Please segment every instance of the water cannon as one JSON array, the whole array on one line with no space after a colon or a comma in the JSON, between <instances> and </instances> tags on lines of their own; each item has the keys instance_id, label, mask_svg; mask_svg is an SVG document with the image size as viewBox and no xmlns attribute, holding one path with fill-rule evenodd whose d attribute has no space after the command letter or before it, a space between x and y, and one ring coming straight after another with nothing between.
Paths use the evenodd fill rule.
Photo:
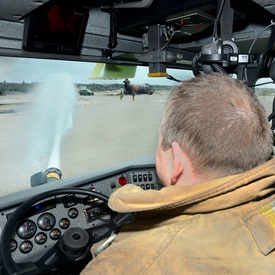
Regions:
<instances>
[{"instance_id":1,"label":"water cannon","mask_svg":"<svg viewBox=\"0 0 275 275\"><path fill-rule=\"evenodd\" d=\"M58 168L52 167L47 169L46 168L45 172L39 172L32 175L30 179L31 187L39 186L40 185L57 180L60 180L62 177L62 173Z\"/></svg>"},{"instance_id":2,"label":"water cannon","mask_svg":"<svg viewBox=\"0 0 275 275\"><path fill-rule=\"evenodd\" d=\"M45 172L47 175L47 182L53 181L56 180L60 180L62 176L62 175L61 171L57 168L51 167L53 168L48 168Z\"/></svg>"},{"instance_id":3,"label":"water cannon","mask_svg":"<svg viewBox=\"0 0 275 275\"><path fill-rule=\"evenodd\" d=\"M143 43L144 53L138 57L138 61L143 62L149 63L149 70L148 77L166 77L169 75L166 71L166 63L170 63L178 61L183 59L183 51L179 50L172 49L168 49L167 47L174 35L176 31L173 26L169 26L157 24L157 25L148 26L148 32L143 34Z\"/></svg>"}]
</instances>

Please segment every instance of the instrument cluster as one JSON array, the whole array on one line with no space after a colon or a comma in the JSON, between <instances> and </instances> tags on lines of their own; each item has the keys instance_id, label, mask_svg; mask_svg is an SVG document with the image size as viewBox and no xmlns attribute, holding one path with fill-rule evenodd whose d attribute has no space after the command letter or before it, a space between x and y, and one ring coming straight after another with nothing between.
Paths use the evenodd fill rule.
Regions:
<instances>
[{"instance_id":1,"label":"instrument cluster","mask_svg":"<svg viewBox=\"0 0 275 275\"><path fill-rule=\"evenodd\" d=\"M70 194L70 195L57 196L46 199L32 206L17 223L12 234L12 238L10 242L10 249L13 260L17 262L30 260L34 257L44 253L49 248L56 244L66 230L72 227L80 227L84 229L96 227L99 225L109 222L114 212L107 206L107 203L95 197L91 197L87 196ZM80 184L75 186L91 190L109 196L117 189L127 184L134 184L146 190L151 189L157 190L161 189L156 173L155 168L151 168L143 169L139 168L130 170L124 173L120 173L98 180L89 182L84 184ZM0 211L0 233L5 224L16 208L15 207ZM94 237L96 239L104 235L107 232L103 230L95 230Z\"/></svg>"},{"instance_id":2,"label":"instrument cluster","mask_svg":"<svg viewBox=\"0 0 275 275\"><path fill-rule=\"evenodd\" d=\"M42 202L33 206L16 225L10 244L10 248L14 260L18 260L38 252L42 249L45 249L55 244L69 227L76 227L87 228L109 221L112 215L112 211L108 207L106 203L96 198L91 198L78 195L70 195L66 196L59 196Z\"/></svg>"}]
</instances>

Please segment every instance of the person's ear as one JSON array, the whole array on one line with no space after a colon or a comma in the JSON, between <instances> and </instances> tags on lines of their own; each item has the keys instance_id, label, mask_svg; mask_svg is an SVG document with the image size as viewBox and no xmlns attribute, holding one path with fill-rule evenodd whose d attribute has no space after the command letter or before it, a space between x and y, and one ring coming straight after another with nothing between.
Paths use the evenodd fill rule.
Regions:
<instances>
[{"instance_id":1,"label":"person's ear","mask_svg":"<svg viewBox=\"0 0 275 275\"><path fill-rule=\"evenodd\" d=\"M184 171L184 165L185 167L184 160L184 155L182 150L180 146L176 141L172 142L173 163L173 165L171 173L171 184L174 185L178 182L178 180L181 176Z\"/></svg>"}]
</instances>

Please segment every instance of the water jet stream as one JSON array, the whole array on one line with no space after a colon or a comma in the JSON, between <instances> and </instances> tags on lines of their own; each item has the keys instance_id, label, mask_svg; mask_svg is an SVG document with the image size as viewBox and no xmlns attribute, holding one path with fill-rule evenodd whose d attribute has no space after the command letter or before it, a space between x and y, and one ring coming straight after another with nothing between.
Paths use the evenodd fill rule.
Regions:
<instances>
[{"instance_id":1,"label":"water jet stream","mask_svg":"<svg viewBox=\"0 0 275 275\"><path fill-rule=\"evenodd\" d=\"M59 75L39 86L39 93L36 105L36 113L38 118L35 123L37 128L35 132L35 145L36 155L39 157L48 155L48 161L47 168L54 167L60 169L60 159L62 142L68 131L72 127L76 98L76 89L70 77L65 75Z\"/></svg>"}]
</instances>

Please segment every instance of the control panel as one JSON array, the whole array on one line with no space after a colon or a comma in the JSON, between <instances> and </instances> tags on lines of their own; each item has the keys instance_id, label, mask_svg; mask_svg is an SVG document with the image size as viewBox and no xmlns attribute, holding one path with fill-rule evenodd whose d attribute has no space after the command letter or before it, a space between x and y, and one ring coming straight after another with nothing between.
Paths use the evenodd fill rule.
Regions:
<instances>
[{"instance_id":1,"label":"control panel","mask_svg":"<svg viewBox=\"0 0 275 275\"><path fill-rule=\"evenodd\" d=\"M88 196L69 194L71 195L56 196L40 202L32 206L16 225L10 241L10 250L15 261L26 261L34 256L41 253L45 253L45 249L52 247L61 237L68 228L75 227L80 227L84 229L91 228L97 228L102 223L106 223L111 219L113 211L109 209L106 202L94 197L92 198ZM160 184L156 173L155 168L137 168L120 173L116 173L112 175L80 185L76 183L76 187L87 189L109 196L118 189L128 184L134 184L145 190L151 189L158 190L162 188ZM0 211L0 233L5 224L17 207L11 208ZM106 233L104 227L100 230L96 229L93 233L95 240Z\"/></svg>"},{"instance_id":2,"label":"control panel","mask_svg":"<svg viewBox=\"0 0 275 275\"><path fill-rule=\"evenodd\" d=\"M46 200L32 206L16 225L10 243L10 249L13 259L16 261L27 258L41 252L45 253L45 249L49 248L56 243L68 228L75 227L80 227L84 229L95 227L101 223L108 222L111 218L112 212L108 207L106 203L97 198L90 198L89 196L73 195L68 195L64 196L58 196ZM105 231L96 230L94 234L94 239L98 238L106 233ZM1 223L5 218L8 219L12 214L12 212L7 213L3 212L1 215Z\"/></svg>"},{"instance_id":3,"label":"control panel","mask_svg":"<svg viewBox=\"0 0 275 275\"><path fill-rule=\"evenodd\" d=\"M123 173L115 175L103 180L92 182L87 185L83 186L84 188L93 189L94 191L102 193L109 196L116 190L127 184L133 184L145 190L151 189L156 190L160 190L162 187L157 176L155 168L148 168L146 169L140 168L138 169L133 169Z\"/></svg>"}]
</instances>

